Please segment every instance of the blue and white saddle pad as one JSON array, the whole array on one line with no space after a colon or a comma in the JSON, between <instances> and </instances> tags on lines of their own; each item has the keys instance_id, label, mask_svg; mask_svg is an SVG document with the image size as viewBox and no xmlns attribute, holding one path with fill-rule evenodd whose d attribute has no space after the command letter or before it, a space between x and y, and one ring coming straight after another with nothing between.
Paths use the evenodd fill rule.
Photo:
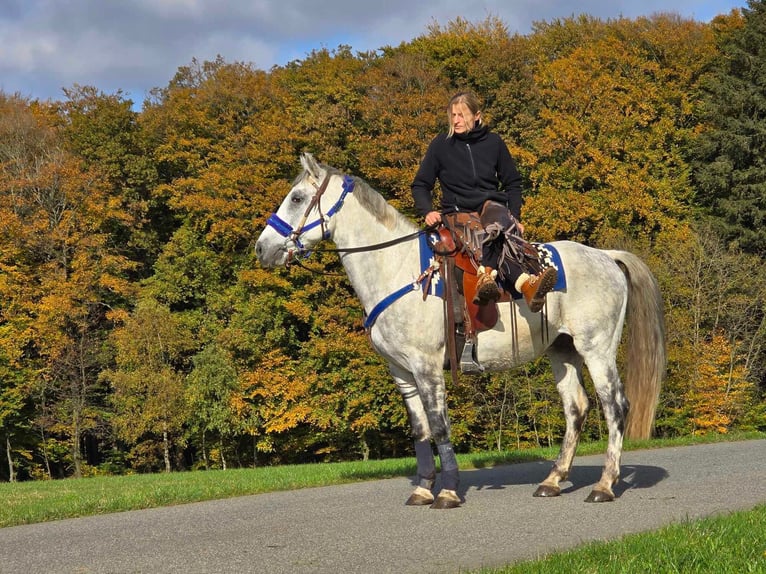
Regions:
<instances>
[{"instance_id":1,"label":"blue and white saddle pad","mask_svg":"<svg viewBox=\"0 0 766 574\"><path fill-rule=\"evenodd\" d=\"M429 243L434 243L440 240L438 233L434 232L421 234L419 237L420 249L420 268L422 273L435 262L436 257ZM444 297L444 282L440 273L434 273L430 282L427 286L425 282L420 284L423 290L428 289L428 295L432 295L440 297Z\"/></svg>"},{"instance_id":2,"label":"blue and white saddle pad","mask_svg":"<svg viewBox=\"0 0 766 574\"><path fill-rule=\"evenodd\" d=\"M531 244L537 249L540 261L544 268L553 267L557 270L557 281L552 290L553 291L565 290L566 286L566 276L564 267L558 250L552 244L538 243Z\"/></svg>"}]
</instances>

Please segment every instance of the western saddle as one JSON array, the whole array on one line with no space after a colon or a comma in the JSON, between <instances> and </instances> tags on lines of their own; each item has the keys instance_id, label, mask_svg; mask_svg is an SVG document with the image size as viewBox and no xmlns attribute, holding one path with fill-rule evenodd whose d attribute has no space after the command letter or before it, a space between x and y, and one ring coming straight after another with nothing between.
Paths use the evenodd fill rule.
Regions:
<instances>
[{"instance_id":1,"label":"western saddle","mask_svg":"<svg viewBox=\"0 0 766 574\"><path fill-rule=\"evenodd\" d=\"M481 265L483 244L487 234L481 222L479 214L474 212L457 212L443 215L443 225L436 230L436 237L431 246L434 253L440 260L439 268L442 273L445 287L447 342L448 355L445 359L445 369L448 362L454 380L456 378L458 364L462 373L480 373L485 370L476 359L477 333L493 328L497 322L499 313L497 304L478 305L474 303L477 287L477 270ZM524 259L521 266L535 275L542 270L537 250L529 243L519 238L513 238L522 244ZM503 289L499 302L509 302L512 295Z\"/></svg>"}]
</instances>

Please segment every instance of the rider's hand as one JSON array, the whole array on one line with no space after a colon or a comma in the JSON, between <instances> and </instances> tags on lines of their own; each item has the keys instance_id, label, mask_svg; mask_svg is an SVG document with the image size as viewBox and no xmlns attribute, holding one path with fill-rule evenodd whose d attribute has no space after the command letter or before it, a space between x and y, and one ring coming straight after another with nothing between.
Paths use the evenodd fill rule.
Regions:
<instances>
[{"instance_id":1,"label":"rider's hand","mask_svg":"<svg viewBox=\"0 0 766 574\"><path fill-rule=\"evenodd\" d=\"M524 234L525 229L524 225L520 222L517 221L517 227L519 234L519 236L523 236Z\"/></svg>"},{"instance_id":2,"label":"rider's hand","mask_svg":"<svg viewBox=\"0 0 766 574\"><path fill-rule=\"evenodd\" d=\"M425 217L425 224L429 227L433 226L442 221L441 213L437 211L430 211Z\"/></svg>"}]
</instances>

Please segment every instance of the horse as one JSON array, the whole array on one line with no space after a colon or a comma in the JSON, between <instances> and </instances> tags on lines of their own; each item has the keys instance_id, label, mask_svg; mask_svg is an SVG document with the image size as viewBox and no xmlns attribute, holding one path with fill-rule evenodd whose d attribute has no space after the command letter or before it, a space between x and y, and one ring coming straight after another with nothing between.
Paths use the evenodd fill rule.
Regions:
<instances>
[{"instance_id":1,"label":"horse","mask_svg":"<svg viewBox=\"0 0 766 574\"><path fill-rule=\"evenodd\" d=\"M451 439L444 378L446 338L445 305L440 297L423 297L416 287L421 270L417 236L424 232L363 180L317 161L309 152L300 154L302 170L276 212L272 214L255 244L255 254L263 268L287 266L325 239L334 242L350 282L368 317L366 324L373 349L384 358L405 405L410 422L417 466L416 485L405 504L441 509L458 507L466 501L458 495L459 471ZM571 241L557 241L549 243L557 250L566 273L566 289L548 293L544 313L532 313L524 300L498 303L498 320L493 328L479 333L475 359L488 371L506 370L547 354L563 405L566 425L560 451L547 477L540 483L532 496L547 497L560 496L560 483L568 478L589 406L583 383L583 366L587 366L609 430L606 457L601 476L587 497L586 502L615 501L613 487L619 479L623 437L639 439L650 438L666 363L663 306L658 283L646 264L636 255L622 250L601 250ZM618 372L616 357L626 319L625 386ZM440 460L441 489L434 495L436 469L432 442Z\"/></svg>"}]
</instances>

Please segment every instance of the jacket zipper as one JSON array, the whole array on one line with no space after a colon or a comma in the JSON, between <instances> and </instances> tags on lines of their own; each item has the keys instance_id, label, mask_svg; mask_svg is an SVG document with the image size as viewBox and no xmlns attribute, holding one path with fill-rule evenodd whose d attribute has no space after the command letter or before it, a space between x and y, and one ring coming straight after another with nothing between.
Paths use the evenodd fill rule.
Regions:
<instances>
[{"instance_id":1,"label":"jacket zipper","mask_svg":"<svg viewBox=\"0 0 766 574\"><path fill-rule=\"evenodd\" d=\"M466 146L468 153L472 169L473 177L474 187L477 188L477 176L475 164L470 144L466 142Z\"/></svg>"}]
</instances>

